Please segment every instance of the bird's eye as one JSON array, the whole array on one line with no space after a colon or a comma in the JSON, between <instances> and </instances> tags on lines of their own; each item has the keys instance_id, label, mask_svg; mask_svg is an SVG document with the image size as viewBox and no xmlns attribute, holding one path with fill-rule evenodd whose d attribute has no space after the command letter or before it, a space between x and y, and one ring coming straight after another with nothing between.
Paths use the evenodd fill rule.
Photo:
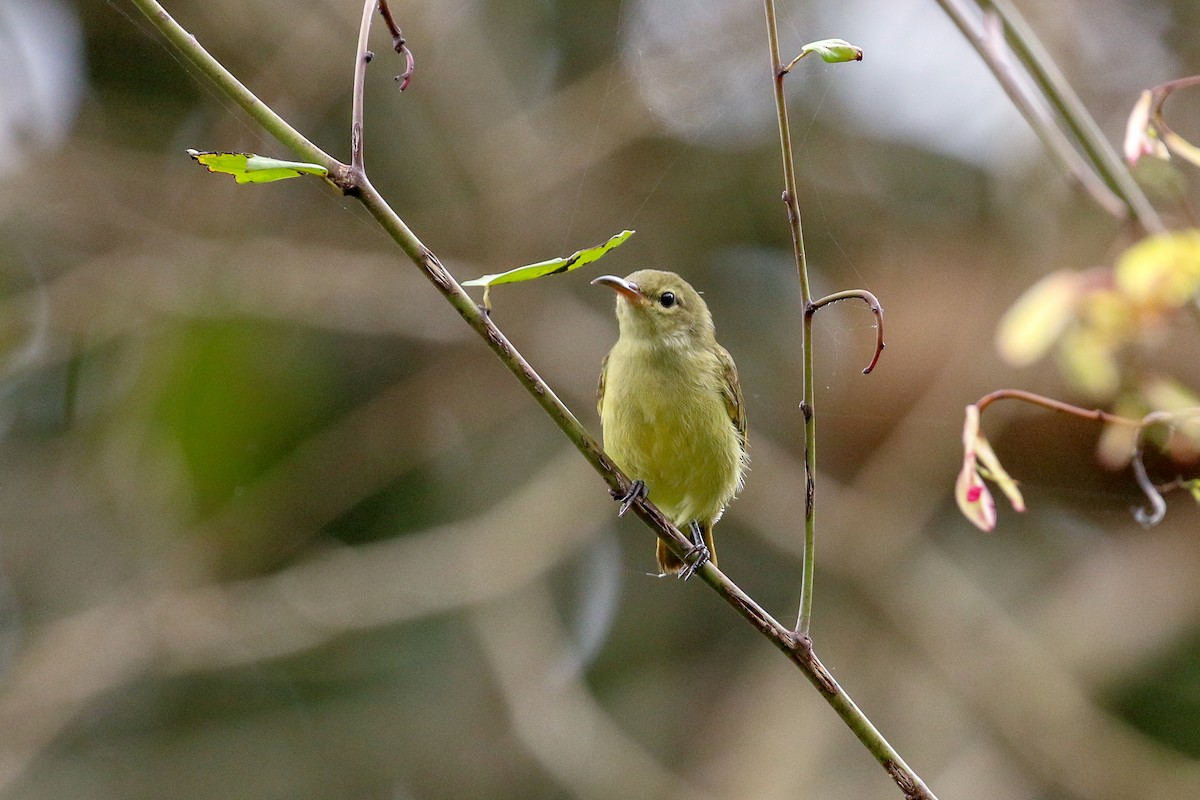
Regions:
<instances>
[{"instance_id":1,"label":"bird's eye","mask_svg":"<svg viewBox=\"0 0 1200 800\"><path fill-rule=\"evenodd\" d=\"M660 296L659 301L660 305L665 308L672 308L676 303L676 298L673 292L665 292Z\"/></svg>"}]
</instances>

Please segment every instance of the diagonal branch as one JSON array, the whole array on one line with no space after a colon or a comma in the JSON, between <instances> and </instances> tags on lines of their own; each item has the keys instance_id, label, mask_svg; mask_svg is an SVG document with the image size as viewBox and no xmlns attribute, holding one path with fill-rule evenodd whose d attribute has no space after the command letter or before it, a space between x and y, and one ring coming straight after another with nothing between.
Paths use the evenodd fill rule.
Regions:
<instances>
[{"instance_id":1,"label":"diagonal branch","mask_svg":"<svg viewBox=\"0 0 1200 800\"><path fill-rule=\"evenodd\" d=\"M979 22L968 9L968 0L937 0L940 6L984 61L1010 99L1042 141L1049 153L1100 207L1116 218L1131 217L1145 232L1159 232L1165 229L1157 213L1083 104L1025 21L1007 0L975 0L974 4L983 10L984 18ZM1008 45L1041 93L1039 97L1018 80L1008 58ZM1056 112L1088 158L1083 158L1049 113L1051 107Z\"/></svg>"},{"instance_id":2,"label":"diagonal branch","mask_svg":"<svg viewBox=\"0 0 1200 800\"><path fill-rule=\"evenodd\" d=\"M977 0L986 13L993 12L1000 20L1013 51L1070 130L1095 167L1128 207L1131 214L1145 232L1156 233L1166 229L1147 197L1051 56L1010 0Z\"/></svg>"}]
</instances>

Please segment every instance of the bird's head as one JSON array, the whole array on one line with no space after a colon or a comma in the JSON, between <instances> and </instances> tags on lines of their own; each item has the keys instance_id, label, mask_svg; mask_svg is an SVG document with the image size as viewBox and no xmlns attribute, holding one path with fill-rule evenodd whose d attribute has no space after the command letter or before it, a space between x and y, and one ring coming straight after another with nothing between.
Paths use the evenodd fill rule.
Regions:
<instances>
[{"instance_id":1,"label":"bird's head","mask_svg":"<svg viewBox=\"0 0 1200 800\"><path fill-rule=\"evenodd\" d=\"M686 343L713 336L713 324L711 315L702 297L691 285L674 272L646 269L634 272L624 279L609 275L598 277L591 283L608 286L618 293L616 309L621 332L635 336L646 337L659 344Z\"/></svg>"}]
</instances>

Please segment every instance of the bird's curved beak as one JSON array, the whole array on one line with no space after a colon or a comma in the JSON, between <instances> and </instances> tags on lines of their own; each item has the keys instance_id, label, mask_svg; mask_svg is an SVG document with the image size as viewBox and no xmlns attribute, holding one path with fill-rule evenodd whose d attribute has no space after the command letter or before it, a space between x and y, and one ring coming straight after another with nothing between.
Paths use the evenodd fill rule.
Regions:
<instances>
[{"instance_id":1,"label":"bird's curved beak","mask_svg":"<svg viewBox=\"0 0 1200 800\"><path fill-rule=\"evenodd\" d=\"M604 285L614 290L632 304L637 305L645 302L646 298L637 285L626 280L612 275L605 275L596 278L590 282L594 285Z\"/></svg>"}]
</instances>

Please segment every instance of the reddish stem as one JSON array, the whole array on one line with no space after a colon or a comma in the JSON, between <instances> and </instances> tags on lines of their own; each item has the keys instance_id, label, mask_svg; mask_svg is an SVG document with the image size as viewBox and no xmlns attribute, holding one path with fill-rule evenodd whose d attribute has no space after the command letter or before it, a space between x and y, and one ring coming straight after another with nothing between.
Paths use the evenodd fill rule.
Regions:
<instances>
[{"instance_id":1,"label":"reddish stem","mask_svg":"<svg viewBox=\"0 0 1200 800\"><path fill-rule=\"evenodd\" d=\"M806 315L810 317L814 315L817 310L827 305L849 299L860 299L864 301L876 318L876 348L873 356L867 367L862 370L863 374L870 374L877 364L882 352L885 347L883 321L883 309L877 298L869 291L862 289L851 289L831 294L809 304L806 310Z\"/></svg>"},{"instance_id":2,"label":"reddish stem","mask_svg":"<svg viewBox=\"0 0 1200 800\"><path fill-rule=\"evenodd\" d=\"M992 392L984 396L975 404L981 414L993 402L1005 399L1020 400L1053 411L1091 420L1140 428L1144 425L1143 420L1124 417L1098 409L1087 409L1030 392L1016 389L1004 389Z\"/></svg>"},{"instance_id":3,"label":"reddish stem","mask_svg":"<svg viewBox=\"0 0 1200 800\"><path fill-rule=\"evenodd\" d=\"M387 0L378 0L378 9L386 24L392 39L393 48L396 53L404 56L406 60L406 70L400 75L396 76L396 80L400 82L399 90L403 91L408 87L415 69L415 59L412 53L407 47L406 42L399 27L395 22L388 5Z\"/></svg>"}]
</instances>

